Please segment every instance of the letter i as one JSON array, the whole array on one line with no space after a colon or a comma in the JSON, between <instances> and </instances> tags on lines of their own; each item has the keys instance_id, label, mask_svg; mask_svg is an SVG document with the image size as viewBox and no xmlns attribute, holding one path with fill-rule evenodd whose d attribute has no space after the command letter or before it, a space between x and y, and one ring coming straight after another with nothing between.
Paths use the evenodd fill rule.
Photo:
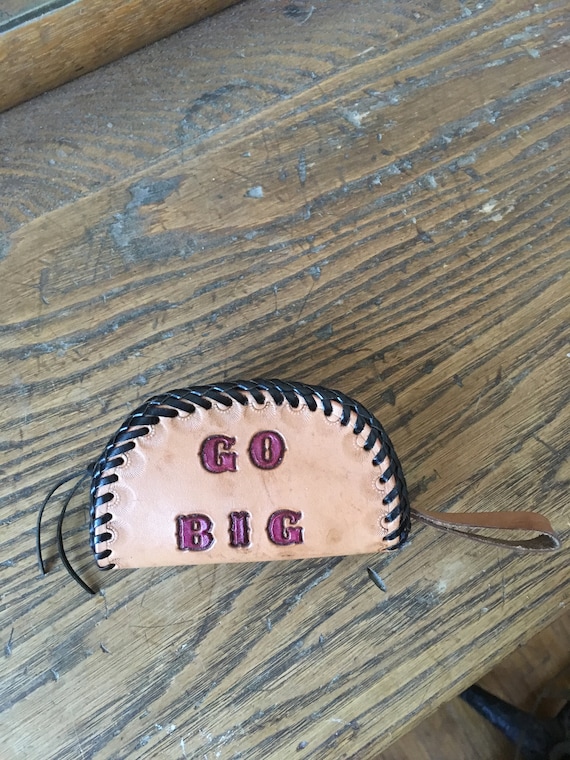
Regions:
<instances>
[{"instance_id":1,"label":"letter i","mask_svg":"<svg viewBox=\"0 0 570 760\"><path fill-rule=\"evenodd\" d=\"M248 512L243 511L241 512L231 512L229 516L230 522L229 527L230 545L234 547L246 547L250 545L250 524L249 520L250 516Z\"/></svg>"}]
</instances>

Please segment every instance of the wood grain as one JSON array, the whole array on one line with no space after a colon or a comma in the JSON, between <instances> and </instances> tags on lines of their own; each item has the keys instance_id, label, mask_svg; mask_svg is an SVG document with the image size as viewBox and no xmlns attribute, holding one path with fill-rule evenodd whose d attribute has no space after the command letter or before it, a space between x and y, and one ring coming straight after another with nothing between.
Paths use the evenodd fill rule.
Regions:
<instances>
[{"instance_id":1,"label":"wood grain","mask_svg":"<svg viewBox=\"0 0 570 760\"><path fill-rule=\"evenodd\" d=\"M0 7L0 111L5 110L119 58L227 7L238 0L162 0L150 4L141 0L115 0L110 4L104 0L75 0L68 2L40 3L23 14L16 13L13 7L7 5L6 18Z\"/></svg>"},{"instance_id":2,"label":"wood grain","mask_svg":"<svg viewBox=\"0 0 570 760\"><path fill-rule=\"evenodd\" d=\"M564 3L533 7L509 0L466 6L426 2L297 4L252 0L7 113L0 119L1 385L4 401L1 485L2 640L10 643L2 684L0 728L8 758L371 758L561 613L568 601L568 551L536 558L479 546L417 527L409 545L397 555L258 565L97 574L86 545L86 493L73 501L65 533L70 558L103 593L87 600L54 559L46 579L38 579L33 550L35 514L42 497L57 479L93 460L128 412L150 394L187 384L263 375L317 382L346 391L375 412L394 440L417 507L459 510L533 508L546 513L567 540L568 463L568 120L564 41L569 31ZM387 584L385 595L368 581L365 567L372 564ZM46 522L47 555L54 556L54 504Z\"/></svg>"}]
</instances>

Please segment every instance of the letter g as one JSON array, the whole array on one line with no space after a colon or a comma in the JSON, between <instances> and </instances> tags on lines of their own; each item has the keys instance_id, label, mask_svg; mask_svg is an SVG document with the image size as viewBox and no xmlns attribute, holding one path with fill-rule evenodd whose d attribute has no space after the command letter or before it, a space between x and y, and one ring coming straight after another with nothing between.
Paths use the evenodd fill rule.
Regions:
<instances>
[{"instance_id":1,"label":"letter g","mask_svg":"<svg viewBox=\"0 0 570 760\"><path fill-rule=\"evenodd\" d=\"M208 471L215 473L219 473L237 470L237 453L230 449L236 442L235 438L222 435L209 436L203 443L200 453L201 462Z\"/></svg>"}]
</instances>

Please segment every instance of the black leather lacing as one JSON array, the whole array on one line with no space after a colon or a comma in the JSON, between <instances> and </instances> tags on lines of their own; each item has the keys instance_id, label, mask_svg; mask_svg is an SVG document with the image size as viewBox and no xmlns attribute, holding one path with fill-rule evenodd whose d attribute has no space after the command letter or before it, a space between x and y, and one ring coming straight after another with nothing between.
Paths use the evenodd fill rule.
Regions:
<instances>
[{"instance_id":1,"label":"black leather lacing","mask_svg":"<svg viewBox=\"0 0 570 760\"><path fill-rule=\"evenodd\" d=\"M92 468L90 467L81 475L74 473L60 480L47 494L38 512L36 532L36 552L38 563L42 576L46 574L45 564L43 560L41 542L41 524L44 511L47 504L57 490L63 485L71 480L76 479L76 482L67 495L62 507L58 518L56 534L58 550L59 555L67 571L76 582L85 590L93 596L96 592L84 582L71 565L66 554L63 541L63 522L69 503L84 482L87 477L92 475Z\"/></svg>"}]
</instances>

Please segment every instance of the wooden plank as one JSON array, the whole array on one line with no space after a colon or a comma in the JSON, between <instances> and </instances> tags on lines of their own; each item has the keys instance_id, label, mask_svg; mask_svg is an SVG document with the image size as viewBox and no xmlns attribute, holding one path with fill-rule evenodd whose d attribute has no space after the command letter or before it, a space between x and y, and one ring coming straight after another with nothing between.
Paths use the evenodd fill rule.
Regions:
<instances>
[{"instance_id":1,"label":"wooden plank","mask_svg":"<svg viewBox=\"0 0 570 760\"><path fill-rule=\"evenodd\" d=\"M403 462L416 506L459 510L540 508L568 538L564 498L568 478L567 439L568 206L563 3L532 9L507 0L465 12L455 4L328 2L320 7L251 1L3 115L0 170L2 386L5 404L1 483L2 641L11 642L2 683L0 727L7 757L263 757L370 758L559 615L568 600L568 553L526 558L417 528L408 547L396 555L246 566L97 573L87 552L85 494L73 501L66 534L70 556L91 581L104 583L104 594L86 600L55 561L46 580L38 580L33 553L35 514L42 496L59 477L93 460L123 418L147 395L181 385L240 376L295 377L340 388L368 405L388 428ZM385 595L366 578L371 563L387 583ZM49 555L53 554L54 512L46 522Z\"/></svg>"},{"instance_id":2,"label":"wooden plank","mask_svg":"<svg viewBox=\"0 0 570 760\"><path fill-rule=\"evenodd\" d=\"M111 5L103 0L69 0L69 2L41 3L19 14L13 6L7 6L8 19L0 16L0 111L5 110L119 58L227 7L238 0L161 0L149 4L143 0L115 0Z\"/></svg>"}]
</instances>

